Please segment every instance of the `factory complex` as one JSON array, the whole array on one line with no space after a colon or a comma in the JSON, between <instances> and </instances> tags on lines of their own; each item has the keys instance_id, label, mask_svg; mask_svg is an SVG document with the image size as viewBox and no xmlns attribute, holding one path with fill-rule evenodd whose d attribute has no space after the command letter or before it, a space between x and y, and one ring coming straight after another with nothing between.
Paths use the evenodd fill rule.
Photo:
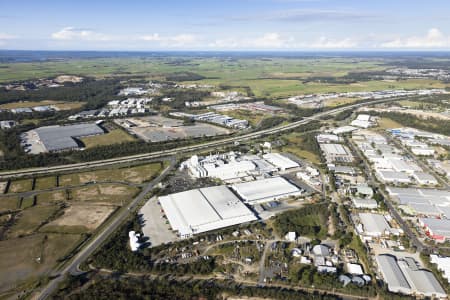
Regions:
<instances>
[{"instance_id":1,"label":"factory complex","mask_svg":"<svg viewBox=\"0 0 450 300\"><path fill-rule=\"evenodd\" d=\"M159 197L160 203L168 219L173 230L177 231L180 237L185 238L196 234L226 227L256 220L258 219L249 208L236 197L228 187L224 186L217 186L191 190Z\"/></svg>"}]
</instances>

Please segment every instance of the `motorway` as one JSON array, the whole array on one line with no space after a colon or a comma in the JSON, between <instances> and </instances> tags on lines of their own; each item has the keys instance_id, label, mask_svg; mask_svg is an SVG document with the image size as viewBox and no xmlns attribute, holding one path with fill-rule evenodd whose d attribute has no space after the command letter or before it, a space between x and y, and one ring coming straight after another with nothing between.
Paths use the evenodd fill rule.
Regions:
<instances>
[{"instance_id":1,"label":"motorway","mask_svg":"<svg viewBox=\"0 0 450 300\"><path fill-rule=\"evenodd\" d=\"M92 255L95 250L120 226L130 213L134 211L139 204L144 200L146 195L159 183L163 180L168 173L175 167L176 161L173 157L169 166L156 178L152 181L125 207L121 209L111 222L104 227L93 239L88 242L81 251L77 253L74 257L62 270L58 272L57 277L52 280L40 291L38 295L34 296L33 299L46 299L51 295L68 274L77 275L81 273L79 265Z\"/></svg>"},{"instance_id":2,"label":"motorway","mask_svg":"<svg viewBox=\"0 0 450 300\"><path fill-rule=\"evenodd\" d=\"M314 120L317 120L324 116L332 115L350 109L354 109L365 106L381 103L395 101L400 99L384 99L350 105L318 113L314 115L292 123L250 133L195 145L179 147L173 149L141 154L122 157L89 162L64 165L49 167L44 167L7 171L0 172L0 180L3 180L15 177L30 176L47 174L61 172L73 171L92 168L101 167L129 162L139 160L143 160L159 158L186 153L194 151L198 151L206 149L258 138L267 135L274 134L290 130L309 123Z\"/></svg>"}]
</instances>

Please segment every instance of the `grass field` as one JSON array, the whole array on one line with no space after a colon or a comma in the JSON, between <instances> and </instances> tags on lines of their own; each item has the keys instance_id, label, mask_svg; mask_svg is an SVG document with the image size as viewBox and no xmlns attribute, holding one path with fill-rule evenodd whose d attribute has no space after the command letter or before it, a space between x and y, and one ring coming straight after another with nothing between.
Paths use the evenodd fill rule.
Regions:
<instances>
[{"instance_id":1,"label":"grass field","mask_svg":"<svg viewBox=\"0 0 450 300\"><path fill-rule=\"evenodd\" d=\"M401 124L391 119L387 118L380 118L378 121L378 128L386 130L389 129L403 127Z\"/></svg>"},{"instance_id":2,"label":"grass field","mask_svg":"<svg viewBox=\"0 0 450 300\"><path fill-rule=\"evenodd\" d=\"M271 114L267 114L260 112L251 111L245 110L230 110L223 113L231 117L239 119L244 119L248 121L252 127L257 127L264 118L270 117L272 116Z\"/></svg>"},{"instance_id":3,"label":"grass field","mask_svg":"<svg viewBox=\"0 0 450 300\"><path fill-rule=\"evenodd\" d=\"M86 103L82 102L68 102L49 100L44 100L42 101L24 101L4 104L0 105L0 109L10 109L19 108L30 107L46 105L53 105L57 107L58 109L63 110L77 109L81 107Z\"/></svg>"},{"instance_id":4,"label":"grass field","mask_svg":"<svg viewBox=\"0 0 450 300\"><path fill-rule=\"evenodd\" d=\"M78 242L80 239L80 235L66 234L34 234L30 236L8 240L0 241L0 273L0 293L8 290L15 289L18 291L22 291L28 287L32 287L32 282L38 279L56 265L58 259L68 254Z\"/></svg>"},{"instance_id":5,"label":"grass field","mask_svg":"<svg viewBox=\"0 0 450 300\"><path fill-rule=\"evenodd\" d=\"M18 209L19 198L16 196L0 196L0 212L5 211Z\"/></svg>"},{"instance_id":6,"label":"grass field","mask_svg":"<svg viewBox=\"0 0 450 300\"><path fill-rule=\"evenodd\" d=\"M49 204L53 204L57 202L64 201L66 200L66 192L64 191L58 190L60 191L53 191L41 193L37 195L37 203L38 205Z\"/></svg>"},{"instance_id":7,"label":"grass field","mask_svg":"<svg viewBox=\"0 0 450 300\"><path fill-rule=\"evenodd\" d=\"M56 187L56 178L54 177L41 177L36 179L35 188L35 190L39 190L48 189Z\"/></svg>"},{"instance_id":8,"label":"grass field","mask_svg":"<svg viewBox=\"0 0 450 300\"><path fill-rule=\"evenodd\" d=\"M86 148L92 148L98 146L117 144L125 142L134 141L137 139L124 131L125 130L119 129L115 129L103 135L101 135L86 137L81 139Z\"/></svg>"},{"instance_id":9,"label":"grass field","mask_svg":"<svg viewBox=\"0 0 450 300\"><path fill-rule=\"evenodd\" d=\"M307 150L303 147L304 143L301 132L300 133L293 132L282 136L286 141L287 145L282 147L281 151L284 152L290 153L304 159L316 164L320 163L320 161L319 154L317 154Z\"/></svg>"},{"instance_id":10,"label":"grass field","mask_svg":"<svg viewBox=\"0 0 450 300\"><path fill-rule=\"evenodd\" d=\"M64 186L77 185L89 182L95 181L99 182L106 181L121 181L133 183L140 183L151 180L155 176L159 173L162 169L161 163L152 163L143 165L126 168L120 168L103 170L99 170L88 172L69 174L60 176L59 182L60 186Z\"/></svg>"},{"instance_id":11,"label":"grass field","mask_svg":"<svg viewBox=\"0 0 450 300\"><path fill-rule=\"evenodd\" d=\"M24 179L20 180L16 180L11 182L8 193L18 193L30 191L32 190L32 179Z\"/></svg>"},{"instance_id":12,"label":"grass field","mask_svg":"<svg viewBox=\"0 0 450 300\"><path fill-rule=\"evenodd\" d=\"M17 221L11 227L8 233L8 238L14 238L23 235L31 234L34 231L45 221L54 213L58 210L58 207L53 205L45 205L41 206L36 206L25 209L21 212L19 217Z\"/></svg>"},{"instance_id":13,"label":"grass field","mask_svg":"<svg viewBox=\"0 0 450 300\"><path fill-rule=\"evenodd\" d=\"M125 204L135 196L139 192L139 188L122 185L112 184L99 184L81 188L76 188L71 191L71 197L70 201L73 202L77 201L82 202L88 202L109 205L116 205L121 206Z\"/></svg>"}]
</instances>

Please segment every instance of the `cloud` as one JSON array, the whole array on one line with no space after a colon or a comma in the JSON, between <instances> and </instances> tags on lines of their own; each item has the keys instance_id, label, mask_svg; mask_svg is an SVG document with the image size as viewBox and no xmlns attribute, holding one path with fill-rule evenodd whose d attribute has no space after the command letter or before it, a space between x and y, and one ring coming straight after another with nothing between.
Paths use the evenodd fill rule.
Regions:
<instances>
[{"instance_id":1,"label":"cloud","mask_svg":"<svg viewBox=\"0 0 450 300\"><path fill-rule=\"evenodd\" d=\"M383 43L382 42L380 46L384 48L448 48L450 44L450 38L442 33L439 29L435 28L430 28L425 36L414 36L403 38L399 38L389 41Z\"/></svg>"},{"instance_id":2,"label":"cloud","mask_svg":"<svg viewBox=\"0 0 450 300\"><path fill-rule=\"evenodd\" d=\"M4 33L0 33L0 40L7 40L14 39L17 37L15 36Z\"/></svg>"},{"instance_id":3,"label":"cloud","mask_svg":"<svg viewBox=\"0 0 450 300\"><path fill-rule=\"evenodd\" d=\"M208 45L209 47L219 49L276 49L287 48L291 47L294 40L292 37L287 37L283 36L278 33L274 32L270 32L258 37L236 38L232 38L218 39Z\"/></svg>"},{"instance_id":4,"label":"cloud","mask_svg":"<svg viewBox=\"0 0 450 300\"><path fill-rule=\"evenodd\" d=\"M359 45L357 41L353 39L349 38L339 39L341 40L334 39L330 39L326 37L322 36L320 38L308 45L308 48L319 49L346 49L357 48Z\"/></svg>"},{"instance_id":5,"label":"cloud","mask_svg":"<svg viewBox=\"0 0 450 300\"><path fill-rule=\"evenodd\" d=\"M72 27L64 27L64 28L52 34L51 37L56 40L66 41L73 40L97 41L107 41L112 39L112 38L100 33L95 32L89 29L76 28Z\"/></svg>"},{"instance_id":6,"label":"cloud","mask_svg":"<svg viewBox=\"0 0 450 300\"><path fill-rule=\"evenodd\" d=\"M158 42L162 46L166 47L175 48L187 46L186 47L196 44L200 39L196 36L191 34L180 34L172 36L162 36L157 33L142 35L135 39L148 42Z\"/></svg>"},{"instance_id":7,"label":"cloud","mask_svg":"<svg viewBox=\"0 0 450 300\"><path fill-rule=\"evenodd\" d=\"M236 21L273 21L294 22L298 23L313 22L322 22L343 21L347 22L351 21L366 20L371 20L377 17L375 15L359 11L341 10L317 9L293 9L289 10L274 11L268 14L251 15L232 17L229 19Z\"/></svg>"}]
</instances>

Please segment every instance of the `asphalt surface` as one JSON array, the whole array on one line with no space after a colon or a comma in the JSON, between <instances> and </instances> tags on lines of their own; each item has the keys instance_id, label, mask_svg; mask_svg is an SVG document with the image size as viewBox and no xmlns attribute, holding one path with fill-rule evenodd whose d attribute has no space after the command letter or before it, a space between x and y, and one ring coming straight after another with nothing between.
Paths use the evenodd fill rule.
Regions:
<instances>
[{"instance_id":1,"label":"asphalt surface","mask_svg":"<svg viewBox=\"0 0 450 300\"><path fill-rule=\"evenodd\" d=\"M400 99L383 99L379 100L354 104L318 113L313 116L305 118L301 120L284 125L275 127L246 134L205 143L190 146L186 146L173 149L122 157L90 162L56 166L50 167L44 167L0 172L0 179L4 180L9 178L53 173L57 172L72 171L98 167L102 167L139 160L144 160L157 158L206 149L225 145L241 141L254 139L263 136L277 133L293 129L302 125L307 124L324 116L336 114L345 110L387 102L397 101Z\"/></svg>"},{"instance_id":2,"label":"asphalt surface","mask_svg":"<svg viewBox=\"0 0 450 300\"><path fill-rule=\"evenodd\" d=\"M123 222L136 208L145 198L145 197L157 184L161 182L164 178L174 167L177 161L172 157L171 163L162 173L145 187L132 201L132 202L119 212L109 224L104 228L79 252L73 258L62 270L58 272L57 277L52 280L33 298L36 299L47 299L56 289L63 280L67 274L76 275L83 273L78 267L110 236Z\"/></svg>"}]
</instances>

